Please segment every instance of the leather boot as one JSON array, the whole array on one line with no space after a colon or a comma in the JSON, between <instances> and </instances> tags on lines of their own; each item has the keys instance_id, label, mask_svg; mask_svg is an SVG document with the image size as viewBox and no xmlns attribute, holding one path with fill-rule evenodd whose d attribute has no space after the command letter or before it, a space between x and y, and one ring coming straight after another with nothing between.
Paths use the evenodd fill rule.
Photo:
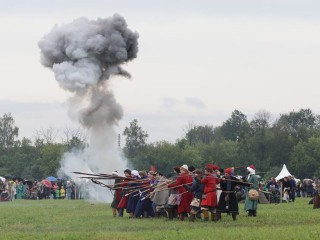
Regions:
<instances>
[{"instance_id":1,"label":"leather boot","mask_svg":"<svg viewBox=\"0 0 320 240\"><path fill-rule=\"evenodd\" d=\"M248 216L251 217L253 216L253 210L248 210Z\"/></svg>"},{"instance_id":2,"label":"leather boot","mask_svg":"<svg viewBox=\"0 0 320 240\"><path fill-rule=\"evenodd\" d=\"M123 215L124 209L122 208L120 208L118 212L118 217L123 217Z\"/></svg>"},{"instance_id":3,"label":"leather boot","mask_svg":"<svg viewBox=\"0 0 320 240\"><path fill-rule=\"evenodd\" d=\"M160 212L159 216L162 217L167 217L167 212L165 211L161 211L163 212Z\"/></svg>"},{"instance_id":4,"label":"leather boot","mask_svg":"<svg viewBox=\"0 0 320 240\"><path fill-rule=\"evenodd\" d=\"M174 218L178 218L179 216L177 207L174 207L172 211L173 215Z\"/></svg>"},{"instance_id":5,"label":"leather boot","mask_svg":"<svg viewBox=\"0 0 320 240\"><path fill-rule=\"evenodd\" d=\"M215 221L217 221L221 220L221 212L216 211L218 212L216 212Z\"/></svg>"},{"instance_id":6,"label":"leather boot","mask_svg":"<svg viewBox=\"0 0 320 240\"><path fill-rule=\"evenodd\" d=\"M196 215L194 214L190 214L190 220L191 222L195 222Z\"/></svg>"},{"instance_id":7,"label":"leather boot","mask_svg":"<svg viewBox=\"0 0 320 240\"><path fill-rule=\"evenodd\" d=\"M166 210L168 214L168 220L173 220L173 209L171 208L167 208Z\"/></svg>"},{"instance_id":8,"label":"leather boot","mask_svg":"<svg viewBox=\"0 0 320 240\"><path fill-rule=\"evenodd\" d=\"M117 216L117 209L116 208L112 208L112 212L114 218L115 217Z\"/></svg>"},{"instance_id":9,"label":"leather boot","mask_svg":"<svg viewBox=\"0 0 320 240\"><path fill-rule=\"evenodd\" d=\"M255 217L257 216L257 211L255 210L254 209L252 214L254 218Z\"/></svg>"},{"instance_id":10,"label":"leather boot","mask_svg":"<svg viewBox=\"0 0 320 240\"><path fill-rule=\"evenodd\" d=\"M184 221L185 215L184 213L180 213L179 215L179 219L180 221Z\"/></svg>"},{"instance_id":11,"label":"leather boot","mask_svg":"<svg viewBox=\"0 0 320 240\"><path fill-rule=\"evenodd\" d=\"M217 221L216 217L216 213L212 213L211 211L211 221L215 221L216 222Z\"/></svg>"},{"instance_id":12,"label":"leather boot","mask_svg":"<svg viewBox=\"0 0 320 240\"><path fill-rule=\"evenodd\" d=\"M236 220L236 216L237 214L236 213L232 213L232 217L234 221Z\"/></svg>"},{"instance_id":13,"label":"leather boot","mask_svg":"<svg viewBox=\"0 0 320 240\"><path fill-rule=\"evenodd\" d=\"M204 217L204 221L208 221L209 219L209 215L208 210L202 210L202 212Z\"/></svg>"}]
</instances>

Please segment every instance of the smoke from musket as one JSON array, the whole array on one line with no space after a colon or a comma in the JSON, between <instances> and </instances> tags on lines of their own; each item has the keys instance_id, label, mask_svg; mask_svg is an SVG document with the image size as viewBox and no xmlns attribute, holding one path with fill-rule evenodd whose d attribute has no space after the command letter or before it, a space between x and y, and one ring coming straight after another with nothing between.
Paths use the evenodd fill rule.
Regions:
<instances>
[{"instance_id":1,"label":"smoke from musket","mask_svg":"<svg viewBox=\"0 0 320 240\"><path fill-rule=\"evenodd\" d=\"M138 47L138 34L129 29L125 20L122 16L116 14L111 17L93 21L83 17L75 20L69 24L57 25L38 42L41 50L41 63L52 70L57 81L62 88L75 94L68 101L68 112L71 118L77 121L88 130L88 147L82 151L72 152L65 154L61 162L60 174L64 174L74 178L71 172L75 171L107 173L114 170L123 171L127 164L116 145L116 135L114 127L122 117L123 113L122 107L118 104L112 92L108 87L108 80L113 76L120 76L131 77L120 65L137 57ZM108 201L107 190L98 189L90 195L91 200Z\"/></svg>"}]
</instances>

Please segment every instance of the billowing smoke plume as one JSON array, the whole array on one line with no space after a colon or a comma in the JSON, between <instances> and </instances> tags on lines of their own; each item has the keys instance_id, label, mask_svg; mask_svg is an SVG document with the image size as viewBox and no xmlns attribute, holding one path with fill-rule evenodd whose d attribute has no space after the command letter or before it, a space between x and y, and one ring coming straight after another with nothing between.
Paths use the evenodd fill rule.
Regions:
<instances>
[{"instance_id":1,"label":"billowing smoke plume","mask_svg":"<svg viewBox=\"0 0 320 240\"><path fill-rule=\"evenodd\" d=\"M41 61L44 66L51 68L60 87L75 94L68 101L68 109L70 117L76 120L89 131L89 146L83 151L66 153L61 163L60 173L75 177L70 172L76 171L100 173L109 173L114 170L121 171L126 168L126 162L120 153L116 145L116 136L114 127L122 117L123 113L122 107L118 104L108 86L108 79L113 76L121 75L127 77L131 76L120 65L136 58L138 50L138 34L128 29L125 19L117 14L109 18L92 21L85 18L80 18L69 24L54 27L51 32L44 36L39 43L41 51ZM99 187L90 197L94 200L107 200L107 190Z\"/></svg>"}]
</instances>

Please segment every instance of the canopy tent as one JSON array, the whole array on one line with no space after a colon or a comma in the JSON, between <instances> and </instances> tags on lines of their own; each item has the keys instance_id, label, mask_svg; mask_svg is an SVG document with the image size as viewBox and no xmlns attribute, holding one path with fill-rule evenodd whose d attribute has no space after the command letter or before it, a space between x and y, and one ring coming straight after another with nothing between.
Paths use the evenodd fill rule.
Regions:
<instances>
[{"instance_id":1,"label":"canopy tent","mask_svg":"<svg viewBox=\"0 0 320 240\"><path fill-rule=\"evenodd\" d=\"M285 177L292 176L292 175L288 170L285 164L283 164L283 167L281 171L275 179L278 181L279 180Z\"/></svg>"}]
</instances>

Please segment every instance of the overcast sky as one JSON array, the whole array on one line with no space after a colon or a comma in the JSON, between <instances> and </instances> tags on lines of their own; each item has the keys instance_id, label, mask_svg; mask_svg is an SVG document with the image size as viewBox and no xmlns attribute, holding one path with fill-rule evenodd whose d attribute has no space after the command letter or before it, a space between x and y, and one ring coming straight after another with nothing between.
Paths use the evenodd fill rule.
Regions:
<instances>
[{"instance_id":1,"label":"overcast sky","mask_svg":"<svg viewBox=\"0 0 320 240\"><path fill-rule=\"evenodd\" d=\"M40 65L39 40L57 24L69 23L75 19L83 16L89 19L105 18L117 13L125 18L130 29L139 32L139 48L138 57L123 67L132 75L132 79L118 78L111 79L111 86L118 103L123 106L124 115L117 128L119 134L135 117L143 129L149 133L149 142L164 140L172 142L183 137L185 128L191 123L198 125L207 124L218 126L230 117L233 110L239 110L248 116L249 121L257 111L267 110L276 118L282 113L309 107L315 114L320 114L319 96L320 56L320 1L270 0L161 0L157 1L147 0L85 0L46 0L10 1L0 0L0 82L0 115L10 112L16 121L16 125L20 128L20 137L31 137L41 128L55 127L61 129L78 125L70 120L67 114L65 103L72 94L60 88L52 71Z\"/></svg>"}]
</instances>

